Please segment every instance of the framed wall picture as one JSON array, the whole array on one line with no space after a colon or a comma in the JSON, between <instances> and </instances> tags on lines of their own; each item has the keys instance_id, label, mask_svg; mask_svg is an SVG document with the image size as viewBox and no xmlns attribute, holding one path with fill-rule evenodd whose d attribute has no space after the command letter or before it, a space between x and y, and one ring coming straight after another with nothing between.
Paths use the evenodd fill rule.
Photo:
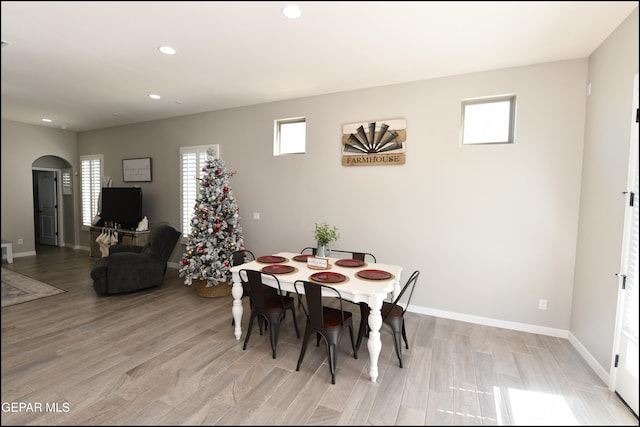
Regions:
<instances>
[{"instance_id":1,"label":"framed wall picture","mask_svg":"<svg viewBox=\"0 0 640 427\"><path fill-rule=\"evenodd\" d=\"M151 182L151 158L147 157L148 158L123 159L123 182Z\"/></svg>"}]
</instances>

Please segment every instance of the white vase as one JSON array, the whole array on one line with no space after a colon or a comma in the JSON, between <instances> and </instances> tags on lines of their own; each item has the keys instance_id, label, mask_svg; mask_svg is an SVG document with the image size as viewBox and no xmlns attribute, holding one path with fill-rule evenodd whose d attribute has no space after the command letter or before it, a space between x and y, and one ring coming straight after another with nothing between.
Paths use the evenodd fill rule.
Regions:
<instances>
[{"instance_id":1,"label":"white vase","mask_svg":"<svg viewBox=\"0 0 640 427\"><path fill-rule=\"evenodd\" d=\"M328 249L327 245L324 245L318 244L316 250L315 256L318 257L324 258L328 257L329 253L329 249Z\"/></svg>"}]
</instances>

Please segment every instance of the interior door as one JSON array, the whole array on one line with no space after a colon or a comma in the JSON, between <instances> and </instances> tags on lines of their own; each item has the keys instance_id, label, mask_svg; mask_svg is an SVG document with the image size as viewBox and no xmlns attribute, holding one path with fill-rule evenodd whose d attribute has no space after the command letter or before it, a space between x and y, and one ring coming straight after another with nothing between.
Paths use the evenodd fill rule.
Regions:
<instances>
[{"instance_id":1,"label":"interior door","mask_svg":"<svg viewBox=\"0 0 640 427\"><path fill-rule=\"evenodd\" d=\"M38 208L39 244L58 246L57 210L57 196L56 173L52 171L39 171L37 175L38 177Z\"/></svg>"},{"instance_id":2,"label":"interior door","mask_svg":"<svg viewBox=\"0 0 640 427\"><path fill-rule=\"evenodd\" d=\"M623 254L620 277L622 282L620 299L619 324L617 331L618 346L617 353L617 366L615 372L615 391L638 416L639 370L639 349L638 345L639 325L638 261L639 227L638 220L639 206L638 149L638 75L636 75L634 86L634 101L632 125L629 173L629 181L627 195L627 211L625 217L625 230L623 240Z\"/></svg>"}]
</instances>

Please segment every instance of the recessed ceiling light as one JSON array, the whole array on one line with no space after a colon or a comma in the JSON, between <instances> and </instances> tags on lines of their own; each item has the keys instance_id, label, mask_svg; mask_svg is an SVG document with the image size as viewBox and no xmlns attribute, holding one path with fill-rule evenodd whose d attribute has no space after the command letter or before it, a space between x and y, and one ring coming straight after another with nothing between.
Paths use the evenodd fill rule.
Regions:
<instances>
[{"instance_id":1,"label":"recessed ceiling light","mask_svg":"<svg viewBox=\"0 0 640 427\"><path fill-rule=\"evenodd\" d=\"M162 46L157 49L161 50L159 51L167 55L174 55L176 54L176 50L170 46Z\"/></svg>"},{"instance_id":2,"label":"recessed ceiling light","mask_svg":"<svg viewBox=\"0 0 640 427\"><path fill-rule=\"evenodd\" d=\"M155 94L151 94L150 93L149 98L153 99L157 99L155 100L162 98L159 95Z\"/></svg>"},{"instance_id":3,"label":"recessed ceiling light","mask_svg":"<svg viewBox=\"0 0 640 427\"><path fill-rule=\"evenodd\" d=\"M282 10L282 12L284 16L290 19L297 19L301 17L302 13L301 9L296 5L292 5L285 6Z\"/></svg>"},{"instance_id":4,"label":"recessed ceiling light","mask_svg":"<svg viewBox=\"0 0 640 427\"><path fill-rule=\"evenodd\" d=\"M44 122L51 123L52 121L52 119L44 118L41 120Z\"/></svg>"}]
</instances>

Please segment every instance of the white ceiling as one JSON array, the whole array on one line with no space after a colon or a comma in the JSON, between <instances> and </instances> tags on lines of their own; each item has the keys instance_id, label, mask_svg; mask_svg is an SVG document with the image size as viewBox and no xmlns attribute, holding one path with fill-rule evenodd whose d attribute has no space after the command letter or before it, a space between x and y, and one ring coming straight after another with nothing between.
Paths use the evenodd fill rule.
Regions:
<instances>
[{"instance_id":1,"label":"white ceiling","mask_svg":"<svg viewBox=\"0 0 640 427\"><path fill-rule=\"evenodd\" d=\"M59 2L2 1L1 10L2 52L2 118L32 124L81 131L287 99L530 64L588 57L638 5L638 1L460 2L376 2L325 1L298 2L304 12L300 20L288 20L280 14L287 2L267 1L196 2L134 1ZM162 55L156 48L167 43L178 50L175 56ZM147 98L150 92L162 95L160 101ZM40 120L45 117L54 120L48 125Z\"/></svg>"}]
</instances>

